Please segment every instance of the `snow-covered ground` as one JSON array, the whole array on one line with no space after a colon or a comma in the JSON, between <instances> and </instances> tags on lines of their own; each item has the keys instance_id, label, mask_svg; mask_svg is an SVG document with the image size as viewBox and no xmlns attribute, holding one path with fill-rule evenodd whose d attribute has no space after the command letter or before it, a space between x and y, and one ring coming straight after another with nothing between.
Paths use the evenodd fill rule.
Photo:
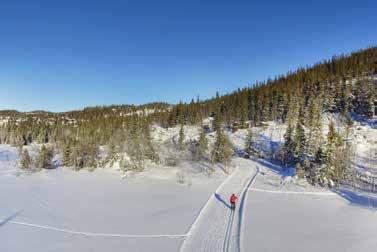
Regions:
<instances>
[{"instance_id":1,"label":"snow-covered ground","mask_svg":"<svg viewBox=\"0 0 377 252\"><path fill-rule=\"evenodd\" d=\"M121 179L118 172L113 170L100 169L90 172L85 170L77 172L64 168L43 171L29 175L22 174L17 176L15 163L16 149L8 146L1 146L0 165L0 238L0 251L129 251L177 251L180 246L197 214L213 192L222 181L224 176L205 177L193 179L190 186L176 183L175 172L163 171L148 171L133 178Z\"/></svg>"},{"instance_id":2,"label":"snow-covered ground","mask_svg":"<svg viewBox=\"0 0 377 252\"><path fill-rule=\"evenodd\" d=\"M376 251L377 247L377 203L377 197L372 198L363 204L357 201L349 201L335 193L311 186L301 181L283 179L280 169L264 162L260 167L261 171L255 180L248 194L246 206L243 238L244 244L244 251L333 251Z\"/></svg>"},{"instance_id":3,"label":"snow-covered ground","mask_svg":"<svg viewBox=\"0 0 377 252\"><path fill-rule=\"evenodd\" d=\"M292 171L284 171L279 167L262 160L249 160L237 157L232 161L230 169L231 173L228 177L220 168L210 175L205 173L205 163L199 165L191 162L184 155L177 167L168 167L161 164L147 164L145 171L122 180L117 169L99 168L92 172L85 170L75 172L66 167L29 174L21 173L17 166L17 149L0 144L0 251L212 251L377 251L377 195L368 195L345 189L338 193L312 186L302 180L294 179ZM282 143L285 125L276 123L267 123L264 128L253 128L258 148L267 154ZM354 139L358 149L356 153L360 156L364 155L373 139L376 130L367 125L356 125ZM178 139L179 127L166 130L156 126L151 135L161 150ZM227 133L235 149L243 149L247 130ZM185 126L186 141L197 139L199 131L197 127ZM228 200L231 193L237 193L239 198L236 211L230 212ZM179 184L176 175L181 170L185 175L185 182ZM214 141L214 132L207 135L210 143ZM33 146L28 148L33 155ZM355 159L361 164L361 159Z\"/></svg>"},{"instance_id":4,"label":"snow-covered ground","mask_svg":"<svg viewBox=\"0 0 377 252\"><path fill-rule=\"evenodd\" d=\"M240 240L242 220L245 209L244 204L247 191L257 174L257 167L251 161L239 158L235 158L232 165L236 167L232 174L227 178L213 194L203 209L188 233L189 235L182 245L181 251L240 251L242 246L242 241ZM239 197L237 210L232 211L228 201L229 196L234 193Z\"/></svg>"}]
</instances>

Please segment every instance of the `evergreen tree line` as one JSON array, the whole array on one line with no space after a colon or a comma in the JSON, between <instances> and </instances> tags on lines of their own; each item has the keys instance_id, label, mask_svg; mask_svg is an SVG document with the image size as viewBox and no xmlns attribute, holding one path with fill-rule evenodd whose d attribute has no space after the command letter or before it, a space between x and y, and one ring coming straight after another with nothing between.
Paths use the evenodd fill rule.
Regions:
<instances>
[{"instance_id":1,"label":"evergreen tree line","mask_svg":"<svg viewBox=\"0 0 377 252\"><path fill-rule=\"evenodd\" d=\"M217 93L215 97L208 100L192 99L190 103L181 103L172 107L167 116L163 116L157 119L162 125L173 126L179 124L197 124L204 118L212 116L219 110L226 125L230 125L234 122L238 122L242 125L246 121L250 121L255 125L264 121L279 120L283 122L297 118L301 109L306 123L316 108L319 112L340 113L344 114L353 113L369 119L376 114L376 104L377 94L376 81L367 77L377 74L377 47L355 52L349 55L335 56L331 59L316 64L310 67L302 68L289 72L285 75L262 82L258 82L247 88L239 89L232 93L221 96Z\"/></svg>"},{"instance_id":2,"label":"evergreen tree line","mask_svg":"<svg viewBox=\"0 0 377 252\"><path fill-rule=\"evenodd\" d=\"M315 181L327 178L336 181L332 174L340 174L335 168L321 172L320 177L313 167L323 167L324 163L329 164L332 160L326 152L332 149L348 151L345 138L335 137L334 144L330 138L322 138L322 116L324 112L341 114L346 122L351 122L351 115L357 115L363 118L372 118L376 113L376 104L377 90L375 81L368 77L377 74L377 48L373 47L346 55L337 56L309 67L301 68L274 79L270 79L225 95L216 94L212 99L202 100L198 97L190 102L171 105L164 103L155 103L138 106L121 105L87 108L83 110L60 113L53 113L42 111L35 111L31 113L22 113L15 111L1 111L0 116L9 120L0 126L0 142L17 146L28 145L32 143L53 144L62 158L63 165L80 168L88 166L99 166L105 162L111 166L118 157L118 153L127 152L131 160L122 160L122 165L134 169L142 169L143 160L149 159L158 160L158 156L151 143L150 128L153 123L166 127L181 125L196 125L201 123L204 118L211 116L215 119L214 126L217 135L215 149L211 154L210 160L225 162L231 154L222 126L229 126L236 122L243 126L247 122L257 126L262 122L271 120L280 121L287 124L286 142L279 155L283 165L298 165L298 170ZM100 146L107 146L109 156L104 160L99 160ZM200 142L202 147L195 149L197 160L203 155L203 135ZM184 148L184 143L179 141L179 149ZM324 149L323 144L333 143ZM182 126L181 138L184 133Z\"/></svg>"}]
</instances>

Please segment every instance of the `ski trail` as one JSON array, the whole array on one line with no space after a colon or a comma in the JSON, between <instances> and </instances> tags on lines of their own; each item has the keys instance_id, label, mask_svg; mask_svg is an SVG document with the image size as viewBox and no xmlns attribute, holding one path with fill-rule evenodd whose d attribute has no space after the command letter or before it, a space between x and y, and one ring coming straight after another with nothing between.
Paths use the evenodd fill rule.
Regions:
<instances>
[{"instance_id":1,"label":"ski trail","mask_svg":"<svg viewBox=\"0 0 377 252\"><path fill-rule=\"evenodd\" d=\"M99 233L85 232L66 229L65 229L49 226L40 225L22 222L14 221L7 221L7 219L5 220L0 220L0 223L12 224L24 226L34 228L44 229L46 230L59 232L71 234L76 235L80 235L90 237L110 237L131 238L182 238L187 236L187 234L167 234L145 235L137 235L127 234L105 233Z\"/></svg>"},{"instance_id":2,"label":"ski trail","mask_svg":"<svg viewBox=\"0 0 377 252\"><path fill-rule=\"evenodd\" d=\"M244 207L246 203L248 194L248 190L249 191L252 184L259 173L260 172L260 168L259 167L255 165L256 169L256 171L255 173L250 180L248 184L245 188L243 192L239 209L239 218L237 238L238 246L238 251L243 251L242 247L243 243L242 244L243 238L243 234L242 230L244 229L244 225L242 220L245 219L245 211Z\"/></svg>"},{"instance_id":3,"label":"ski trail","mask_svg":"<svg viewBox=\"0 0 377 252\"><path fill-rule=\"evenodd\" d=\"M324 196L337 196L337 194L332 192L316 192L292 191L288 191L274 190L270 190L255 188L251 188L248 190L258 192L272 193L279 194L292 194L307 195Z\"/></svg>"},{"instance_id":4,"label":"ski trail","mask_svg":"<svg viewBox=\"0 0 377 252\"><path fill-rule=\"evenodd\" d=\"M228 224L224 241L223 250L223 252L228 252L229 250L230 236L233 224L234 219L234 215L235 211L231 211L229 217L229 219Z\"/></svg>"},{"instance_id":5,"label":"ski trail","mask_svg":"<svg viewBox=\"0 0 377 252\"><path fill-rule=\"evenodd\" d=\"M242 232L241 226L244 212L245 200L248 189L257 174L257 165L253 161L240 158L236 158L234 162L237 166L230 176L224 181L210 198L201 211L194 223L189 230L187 238L183 242L180 251L184 252L189 251L241 251L241 241L239 237ZM236 207L235 211L231 211L228 199L232 193L236 193L239 198L239 203Z\"/></svg>"}]
</instances>

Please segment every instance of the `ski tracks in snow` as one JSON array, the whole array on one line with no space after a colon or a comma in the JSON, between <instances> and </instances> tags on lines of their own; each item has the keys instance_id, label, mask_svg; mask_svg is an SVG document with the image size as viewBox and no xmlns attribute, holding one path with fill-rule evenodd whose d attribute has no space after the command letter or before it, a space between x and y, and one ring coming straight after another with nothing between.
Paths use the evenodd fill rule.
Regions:
<instances>
[{"instance_id":1,"label":"ski tracks in snow","mask_svg":"<svg viewBox=\"0 0 377 252\"><path fill-rule=\"evenodd\" d=\"M231 237L231 233L233 225L234 219L235 211L231 211L229 215L229 220L227 226L225 237L223 245L223 252L225 252L229 251L229 246Z\"/></svg>"},{"instance_id":2,"label":"ski tracks in snow","mask_svg":"<svg viewBox=\"0 0 377 252\"><path fill-rule=\"evenodd\" d=\"M193 251L221 251L225 252L234 251L242 251L242 221L244 218L244 208L248 190L258 173L257 165L253 161L240 158L236 158L237 167L229 177L224 181L210 198L199 214L189 231L187 238L183 241L180 252ZM239 198L236 210L232 212L228 203L228 197L233 193L237 193Z\"/></svg>"},{"instance_id":3,"label":"ski tracks in snow","mask_svg":"<svg viewBox=\"0 0 377 252\"><path fill-rule=\"evenodd\" d=\"M16 221L8 221L9 218L4 220L0 220L0 224L2 223L6 223L24 226L32 228L35 228L64 233L76 235L80 235L90 237L109 237L130 238L183 238L187 236L186 234L162 234L140 235L127 234L107 233L99 233L85 232L73 230L66 229L55 227L35 224Z\"/></svg>"}]
</instances>

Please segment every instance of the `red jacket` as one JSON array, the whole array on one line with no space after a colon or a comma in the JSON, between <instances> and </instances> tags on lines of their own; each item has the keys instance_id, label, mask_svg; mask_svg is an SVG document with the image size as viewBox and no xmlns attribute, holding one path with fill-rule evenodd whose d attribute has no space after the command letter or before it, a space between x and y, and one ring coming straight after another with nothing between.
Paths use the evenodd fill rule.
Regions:
<instances>
[{"instance_id":1,"label":"red jacket","mask_svg":"<svg viewBox=\"0 0 377 252\"><path fill-rule=\"evenodd\" d=\"M230 198L230 202L231 204L235 204L237 199L237 196L234 194L232 194Z\"/></svg>"}]
</instances>

